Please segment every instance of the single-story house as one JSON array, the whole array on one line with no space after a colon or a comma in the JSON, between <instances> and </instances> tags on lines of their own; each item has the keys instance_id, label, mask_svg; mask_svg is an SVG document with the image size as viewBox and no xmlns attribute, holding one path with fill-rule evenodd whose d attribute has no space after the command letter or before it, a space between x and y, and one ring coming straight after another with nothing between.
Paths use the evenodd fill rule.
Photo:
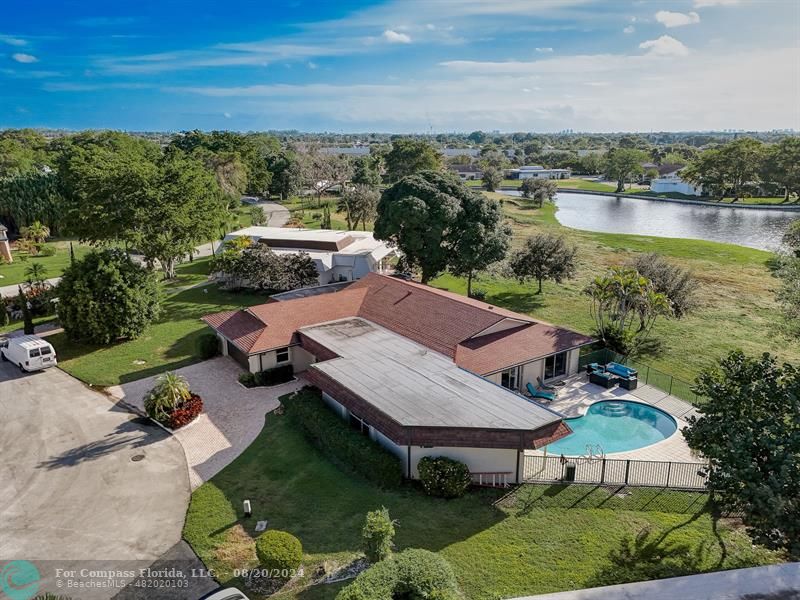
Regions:
<instances>
[{"instance_id":1,"label":"single-story house","mask_svg":"<svg viewBox=\"0 0 800 600\"><path fill-rule=\"evenodd\" d=\"M678 193L693 196L702 196L703 192L702 185L697 186L680 178L680 170L684 167L677 167L672 169L659 172L659 177L655 178L650 181L650 191L657 193Z\"/></svg>"},{"instance_id":2,"label":"single-story house","mask_svg":"<svg viewBox=\"0 0 800 600\"><path fill-rule=\"evenodd\" d=\"M481 179L483 175L482 169L476 165L452 165L448 167L450 171L454 172L462 181L477 180Z\"/></svg>"},{"instance_id":3,"label":"single-story house","mask_svg":"<svg viewBox=\"0 0 800 600\"><path fill-rule=\"evenodd\" d=\"M532 165L528 166L523 166L517 169L511 169L506 172L508 179L528 179L532 178L547 179L568 179L571 175L571 169L547 169L538 165Z\"/></svg>"},{"instance_id":4,"label":"single-story house","mask_svg":"<svg viewBox=\"0 0 800 600\"><path fill-rule=\"evenodd\" d=\"M580 348L594 341L590 337L482 302L414 282L372 273L338 291L298 297L203 317L222 341L223 351L252 373L288 363L323 391L323 397L341 416L402 459L407 476L416 477L418 460L424 455L444 455L464 461L473 473L502 473L508 482L518 481L521 455L526 449L540 448L571 432L559 414L520 395L527 383L537 384L537 378L552 380L577 373Z\"/></svg>"},{"instance_id":5,"label":"single-story house","mask_svg":"<svg viewBox=\"0 0 800 600\"><path fill-rule=\"evenodd\" d=\"M253 243L265 244L278 254L305 252L312 258L318 270L320 285L337 282L357 280L371 272L383 273L390 271L388 259L396 255L396 250L382 241L376 240L371 232L357 231L320 230L252 226L225 235L225 241L244 236L249 237Z\"/></svg>"}]
</instances>

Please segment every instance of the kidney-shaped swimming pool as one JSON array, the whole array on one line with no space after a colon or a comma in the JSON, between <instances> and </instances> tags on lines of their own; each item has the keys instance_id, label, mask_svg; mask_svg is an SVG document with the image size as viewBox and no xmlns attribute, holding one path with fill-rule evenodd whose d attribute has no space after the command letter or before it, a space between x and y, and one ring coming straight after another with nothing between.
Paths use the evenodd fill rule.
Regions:
<instances>
[{"instance_id":1,"label":"kidney-shaped swimming pool","mask_svg":"<svg viewBox=\"0 0 800 600\"><path fill-rule=\"evenodd\" d=\"M548 453L570 456L578 456L586 454L590 451L596 454L599 446L606 453L624 452L645 447L668 438L677 430L677 423L669 414L655 407L638 402L621 400L608 400L598 402L590 406L583 416L565 420L574 433L547 446Z\"/></svg>"}]
</instances>

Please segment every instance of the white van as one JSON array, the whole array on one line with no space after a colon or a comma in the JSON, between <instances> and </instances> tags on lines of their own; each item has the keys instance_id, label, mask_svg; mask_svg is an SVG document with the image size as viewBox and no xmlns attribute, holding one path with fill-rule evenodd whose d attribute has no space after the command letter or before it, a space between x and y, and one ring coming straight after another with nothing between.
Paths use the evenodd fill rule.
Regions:
<instances>
[{"instance_id":1,"label":"white van","mask_svg":"<svg viewBox=\"0 0 800 600\"><path fill-rule=\"evenodd\" d=\"M0 345L0 359L9 361L18 366L21 370L30 372L40 370L57 365L56 354L52 345L40 338L32 335L21 336L9 338Z\"/></svg>"}]
</instances>

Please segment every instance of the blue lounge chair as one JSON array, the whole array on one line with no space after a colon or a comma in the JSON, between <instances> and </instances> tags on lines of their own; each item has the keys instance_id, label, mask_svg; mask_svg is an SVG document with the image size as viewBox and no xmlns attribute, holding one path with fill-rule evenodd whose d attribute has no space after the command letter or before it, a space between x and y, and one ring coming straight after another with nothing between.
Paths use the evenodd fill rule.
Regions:
<instances>
[{"instance_id":1,"label":"blue lounge chair","mask_svg":"<svg viewBox=\"0 0 800 600\"><path fill-rule=\"evenodd\" d=\"M610 362L605 367L607 371L619 377L625 378L636 377L638 373L636 369L631 368L615 362Z\"/></svg>"},{"instance_id":2,"label":"blue lounge chair","mask_svg":"<svg viewBox=\"0 0 800 600\"><path fill-rule=\"evenodd\" d=\"M528 391L532 398L537 399L542 399L550 401L553 401L557 398L555 393L542 390L537 390L530 382L525 385Z\"/></svg>"}]
</instances>

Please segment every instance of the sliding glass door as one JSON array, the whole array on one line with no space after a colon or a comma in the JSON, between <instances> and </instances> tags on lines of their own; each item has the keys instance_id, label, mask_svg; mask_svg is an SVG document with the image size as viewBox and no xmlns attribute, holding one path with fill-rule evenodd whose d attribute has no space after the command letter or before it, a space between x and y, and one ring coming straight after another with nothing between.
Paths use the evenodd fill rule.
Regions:
<instances>
[{"instance_id":1,"label":"sliding glass door","mask_svg":"<svg viewBox=\"0 0 800 600\"><path fill-rule=\"evenodd\" d=\"M567 358L568 352L563 352L547 357L545 360L544 379L549 379L565 375L567 371Z\"/></svg>"}]
</instances>

